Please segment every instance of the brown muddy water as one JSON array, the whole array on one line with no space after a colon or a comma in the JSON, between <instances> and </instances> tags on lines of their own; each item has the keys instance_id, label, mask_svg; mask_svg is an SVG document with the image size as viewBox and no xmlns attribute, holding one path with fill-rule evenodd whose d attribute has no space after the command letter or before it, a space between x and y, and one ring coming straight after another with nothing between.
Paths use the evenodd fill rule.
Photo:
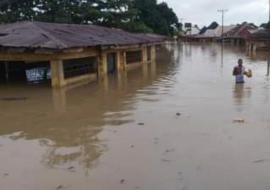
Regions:
<instances>
[{"instance_id":1,"label":"brown muddy water","mask_svg":"<svg viewBox=\"0 0 270 190\"><path fill-rule=\"evenodd\" d=\"M117 76L111 76L107 82L94 83L61 90L51 90L47 85L0 85L0 190L6 190L198 190L270 190L270 80L267 76L267 66L264 56L249 58L241 48L225 47L222 60L220 47L216 45L186 45L174 45L158 51L158 62L138 70ZM231 71L239 57L243 58L247 67L253 70L254 78L248 79L245 85L235 86Z\"/></svg>"}]
</instances>

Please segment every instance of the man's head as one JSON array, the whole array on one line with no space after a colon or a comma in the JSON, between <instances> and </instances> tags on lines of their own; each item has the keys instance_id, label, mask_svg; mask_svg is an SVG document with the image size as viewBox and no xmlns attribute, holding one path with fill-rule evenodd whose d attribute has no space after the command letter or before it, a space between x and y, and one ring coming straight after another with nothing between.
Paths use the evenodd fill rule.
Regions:
<instances>
[{"instance_id":1,"label":"man's head","mask_svg":"<svg viewBox=\"0 0 270 190\"><path fill-rule=\"evenodd\" d=\"M243 65L243 60L241 59L238 60L238 65L241 66Z\"/></svg>"}]
</instances>

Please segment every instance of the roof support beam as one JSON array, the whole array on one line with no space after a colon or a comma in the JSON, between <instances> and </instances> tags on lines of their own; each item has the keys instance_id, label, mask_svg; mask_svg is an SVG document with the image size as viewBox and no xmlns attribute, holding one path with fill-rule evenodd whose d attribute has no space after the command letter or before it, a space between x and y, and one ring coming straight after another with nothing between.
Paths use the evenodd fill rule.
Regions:
<instances>
[{"instance_id":1,"label":"roof support beam","mask_svg":"<svg viewBox=\"0 0 270 190\"><path fill-rule=\"evenodd\" d=\"M61 52L53 54L47 54L30 52L26 52L20 53L16 52L0 52L0 60L3 61L47 61L55 59L65 60L70 59L75 59L89 57L96 56L98 55L98 51L95 49L87 49L81 52L69 52L71 53L65 52Z\"/></svg>"}]
</instances>

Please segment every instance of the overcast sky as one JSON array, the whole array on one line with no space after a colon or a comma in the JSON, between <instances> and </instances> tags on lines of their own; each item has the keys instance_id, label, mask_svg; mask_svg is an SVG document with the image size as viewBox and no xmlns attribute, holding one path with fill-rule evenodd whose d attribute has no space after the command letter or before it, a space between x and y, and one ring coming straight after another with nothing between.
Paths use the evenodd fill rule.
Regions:
<instances>
[{"instance_id":1,"label":"overcast sky","mask_svg":"<svg viewBox=\"0 0 270 190\"><path fill-rule=\"evenodd\" d=\"M226 25L230 24L241 23L244 21L252 22L256 24L260 24L267 21L269 16L268 10L269 4L268 6L269 0L157 0L160 2L164 1L168 3L169 6L173 8L179 19L183 18L185 22L191 22L200 26L207 25L213 21L217 21L221 24L221 14L216 11L219 9L228 9L228 12L226 13L225 20Z\"/></svg>"}]
</instances>

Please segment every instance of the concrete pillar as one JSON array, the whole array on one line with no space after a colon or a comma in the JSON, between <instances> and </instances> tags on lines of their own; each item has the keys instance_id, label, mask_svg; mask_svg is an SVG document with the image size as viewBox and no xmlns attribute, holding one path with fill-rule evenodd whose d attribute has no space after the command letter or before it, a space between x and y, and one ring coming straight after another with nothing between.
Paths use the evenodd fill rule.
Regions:
<instances>
[{"instance_id":1,"label":"concrete pillar","mask_svg":"<svg viewBox=\"0 0 270 190\"><path fill-rule=\"evenodd\" d=\"M119 71L126 71L127 69L126 53L125 51L124 51L119 51L118 53L119 61L118 65L119 63Z\"/></svg>"},{"instance_id":2,"label":"concrete pillar","mask_svg":"<svg viewBox=\"0 0 270 190\"><path fill-rule=\"evenodd\" d=\"M98 75L100 79L104 78L107 74L108 70L107 72L107 54L104 52L103 52L99 55L98 62Z\"/></svg>"},{"instance_id":3,"label":"concrete pillar","mask_svg":"<svg viewBox=\"0 0 270 190\"><path fill-rule=\"evenodd\" d=\"M142 48L142 63L144 64L148 62L147 57L147 48L148 47L144 46Z\"/></svg>"},{"instance_id":4,"label":"concrete pillar","mask_svg":"<svg viewBox=\"0 0 270 190\"><path fill-rule=\"evenodd\" d=\"M64 77L64 70L63 61L61 60L52 60L51 62L50 60L51 72L51 84L53 88L56 88L65 86L66 84Z\"/></svg>"},{"instance_id":5,"label":"concrete pillar","mask_svg":"<svg viewBox=\"0 0 270 190\"><path fill-rule=\"evenodd\" d=\"M118 73L124 70L123 61L123 54L120 50L118 51L117 52L116 57L117 65L117 69Z\"/></svg>"},{"instance_id":6,"label":"concrete pillar","mask_svg":"<svg viewBox=\"0 0 270 190\"><path fill-rule=\"evenodd\" d=\"M255 56L257 51L257 45L255 44L253 44L253 48L252 52L253 56Z\"/></svg>"},{"instance_id":7,"label":"concrete pillar","mask_svg":"<svg viewBox=\"0 0 270 190\"><path fill-rule=\"evenodd\" d=\"M126 51L122 52L123 60L123 70L126 71L127 69L127 61L126 52L124 52Z\"/></svg>"},{"instance_id":8,"label":"concrete pillar","mask_svg":"<svg viewBox=\"0 0 270 190\"><path fill-rule=\"evenodd\" d=\"M251 44L252 43L248 42L246 44L246 52L248 56L251 54Z\"/></svg>"},{"instance_id":9,"label":"concrete pillar","mask_svg":"<svg viewBox=\"0 0 270 190\"><path fill-rule=\"evenodd\" d=\"M153 45L151 47L151 61L156 61L156 47L157 46Z\"/></svg>"}]
</instances>

